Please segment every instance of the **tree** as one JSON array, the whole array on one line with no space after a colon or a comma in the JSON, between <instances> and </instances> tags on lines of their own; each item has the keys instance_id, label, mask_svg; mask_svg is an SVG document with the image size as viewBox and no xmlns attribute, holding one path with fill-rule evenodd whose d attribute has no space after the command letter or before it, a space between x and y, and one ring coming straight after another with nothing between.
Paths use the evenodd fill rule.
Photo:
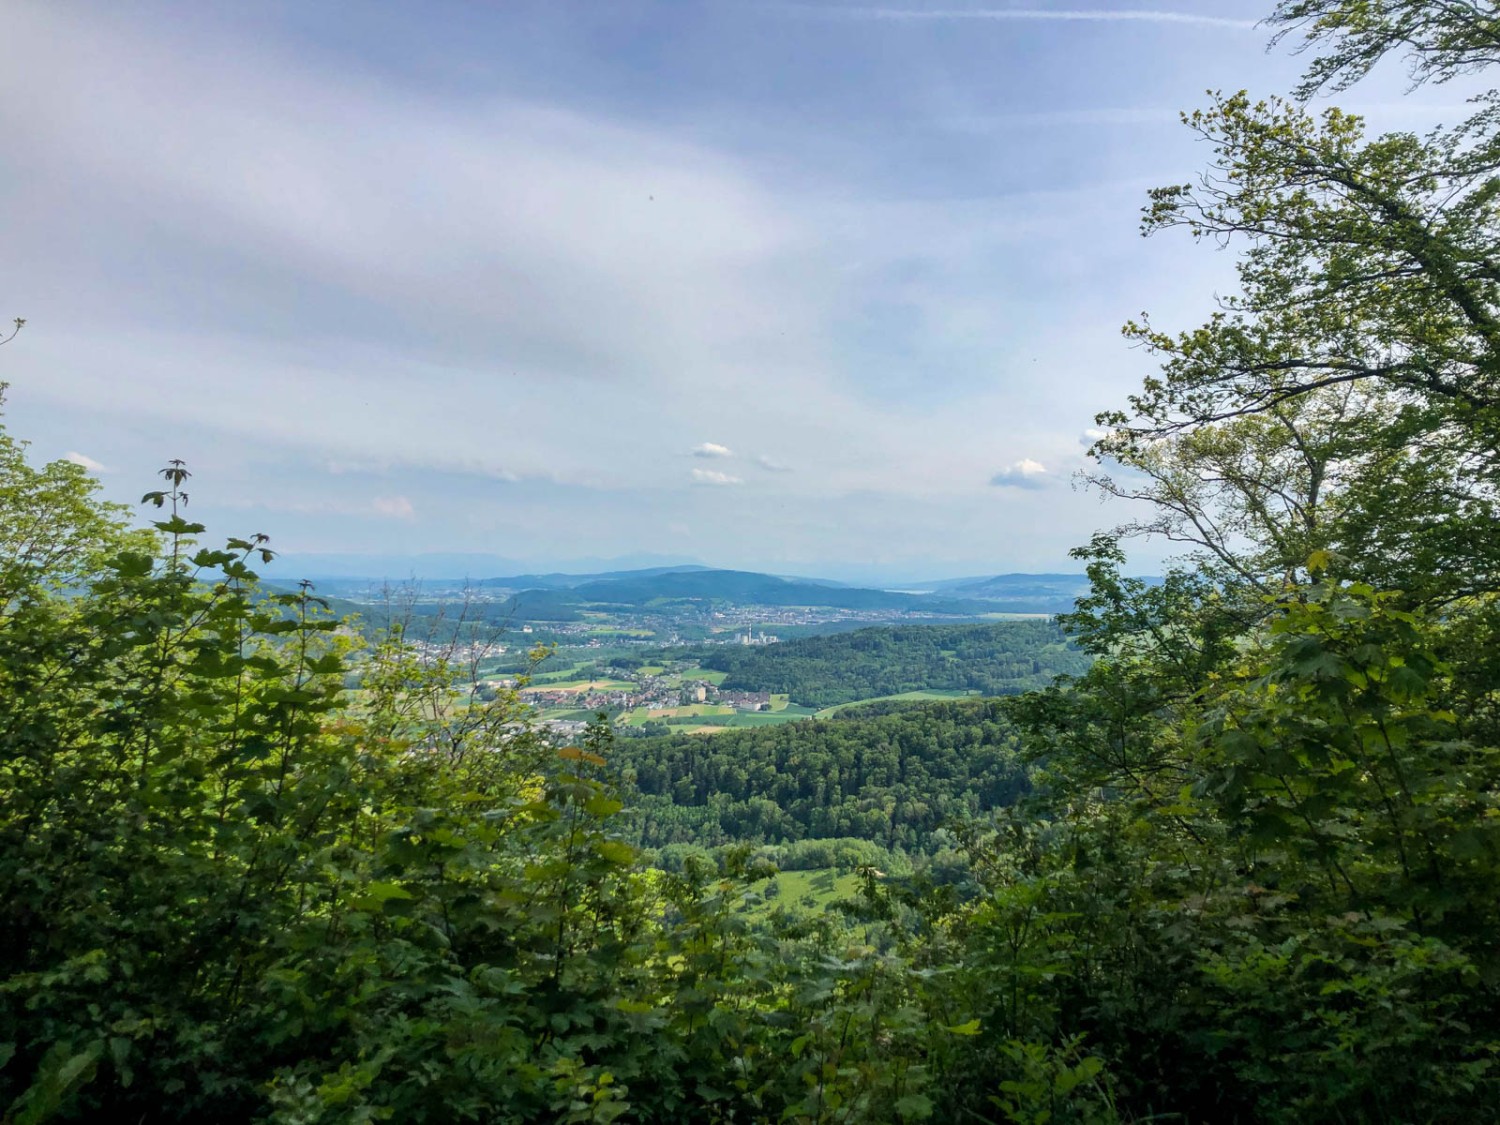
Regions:
<instances>
[{"instance_id":1,"label":"tree","mask_svg":"<svg viewBox=\"0 0 1500 1125\"><path fill-rule=\"evenodd\" d=\"M1295 101L1251 98L1239 92L1184 117L1189 127L1214 146L1214 165L1199 181L1155 190L1144 220L1146 234L1182 226L1196 238L1241 245L1240 287L1201 328L1175 333L1159 330L1145 317L1127 326L1126 336L1163 358L1162 373L1129 400L1129 408L1099 416L1110 432L1095 451L1148 475L1150 496L1179 512L1147 530L1182 531L1231 565L1216 519L1194 527L1194 519L1227 504L1232 532L1248 532L1262 550L1285 538L1274 510L1297 509L1304 526L1315 520L1321 532L1295 547L1321 545L1361 563L1363 577L1434 599L1497 589L1494 499L1500 466L1500 107L1486 94L1466 121L1428 133L1367 137L1361 119L1332 108L1316 116ZM1387 52L1407 50L1416 81L1444 81L1492 62L1495 19L1491 6L1461 2L1368 4L1301 0L1282 4L1272 22L1331 50L1314 61L1301 94L1355 83ZM1239 445L1249 436L1243 418L1268 418L1284 450L1256 452L1257 477L1221 470L1224 444ZM1336 444L1308 443L1301 421L1328 418Z\"/></svg>"},{"instance_id":2,"label":"tree","mask_svg":"<svg viewBox=\"0 0 1500 1125\"><path fill-rule=\"evenodd\" d=\"M22 603L47 593L80 588L101 574L108 554L130 547L149 547L150 536L126 533L125 508L97 502L98 485L82 467L62 459L34 469L26 458L27 445L0 426L0 619L17 611ZM0 404L3 408L5 385L0 383Z\"/></svg>"},{"instance_id":3,"label":"tree","mask_svg":"<svg viewBox=\"0 0 1500 1125\"><path fill-rule=\"evenodd\" d=\"M1324 52L1313 59L1297 94L1304 99L1324 89L1345 90L1364 77L1390 52L1405 52L1413 83L1441 82L1500 63L1500 9L1482 0L1384 0L1378 4L1354 3L1349 0L1281 0L1269 21L1279 29L1272 44L1296 34L1303 35L1302 51L1321 47Z\"/></svg>"},{"instance_id":4,"label":"tree","mask_svg":"<svg viewBox=\"0 0 1500 1125\"><path fill-rule=\"evenodd\" d=\"M1059 1047L1080 1032L1105 1061L1126 1111L1210 1120L1432 1120L1476 1114L1494 1089L1489 1045L1497 1033L1492 911L1500 891L1500 840L1495 831L1500 550L1494 506L1500 474L1500 221L1500 154L1493 95L1480 97L1467 121L1425 135L1366 136L1360 121L1334 108L1315 116L1297 102L1229 94L1185 121L1216 148L1213 168L1199 181L1153 192L1146 233L1173 228L1241 247L1240 289L1194 331L1164 333L1143 317L1125 330L1164 362L1125 409L1102 415L1100 487L1154 505L1154 511L1083 548L1093 588L1067 623L1096 663L1074 682L1011 703L1041 773L1033 807L973 849L986 904L971 920L963 963L980 1012ZM1300 94L1356 82L1387 52L1411 50L1414 80L1442 81L1489 65L1500 26L1489 4L1312 1L1283 3L1273 21L1324 49ZM1162 535L1193 552L1158 585L1122 577L1122 535Z\"/></svg>"}]
</instances>

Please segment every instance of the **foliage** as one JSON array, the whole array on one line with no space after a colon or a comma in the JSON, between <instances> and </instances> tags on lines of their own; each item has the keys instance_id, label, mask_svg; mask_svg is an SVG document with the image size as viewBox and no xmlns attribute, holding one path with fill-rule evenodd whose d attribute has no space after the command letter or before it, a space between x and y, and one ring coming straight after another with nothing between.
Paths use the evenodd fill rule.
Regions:
<instances>
[{"instance_id":1,"label":"foliage","mask_svg":"<svg viewBox=\"0 0 1500 1125\"><path fill-rule=\"evenodd\" d=\"M1045 924L1029 943L1053 951L1060 986L1049 989L1040 1010L1073 1012L1068 1024L1116 1059L1126 1104L1217 1119L1284 1120L1343 1117L1376 1120L1444 1117L1487 1096L1496 1033L1493 955L1485 935L1495 899L1494 752L1469 741L1478 731L1444 708L1458 686L1431 649L1450 625L1396 608L1390 595L1327 583L1280 599L1264 632L1182 709L1136 713L1141 739L1115 757L1074 755L1071 712L1036 707L1028 717L1057 760L1052 800L1067 803L1050 847L1035 853L1035 867L1001 871L999 904L1020 902ZM1101 661L1081 691L1119 698L1118 685L1151 672L1149 656ZM989 934L1015 932L1012 906L983 927ZM1119 1029L1153 1028L1150 1045L1124 1041ZM1082 777L1111 799L1080 803ZM1153 721L1167 747L1146 761Z\"/></svg>"},{"instance_id":2,"label":"foliage","mask_svg":"<svg viewBox=\"0 0 1500 1125\"><path fill-rule=\"evenodd\" d=\"M773 843L810 838L851 836L909 850L928 851L934 831L947 821L974 816L1012 803L1029 787L1025 768L1017 756L1015 735L995 702L962 702L913 705L885 715L806 722L723 733L708 739L694 734L631 740L621 745L620 758L638 796L631 800L642 843L650 848L679 842L712 845L733 842Z\"/></svg>"},{"instance_id":3,"label":"foliage","mask_svg":"<svg viewBox=\"0 0 1500 1125\"><path fill-rule=\"evenodd\" d=\"M798 639L762 647L721 646L702 650L697 656L704 667L728 673L723 688L788 694L794 703L817 708L919 690L969 690L985 695L1014 694L1047 684L1055 674L1079 672L1087 663L1050 620L1019 620L987 625L945 626L914 626L864 629L851 633Z\"/></svg>"}]
</instances>

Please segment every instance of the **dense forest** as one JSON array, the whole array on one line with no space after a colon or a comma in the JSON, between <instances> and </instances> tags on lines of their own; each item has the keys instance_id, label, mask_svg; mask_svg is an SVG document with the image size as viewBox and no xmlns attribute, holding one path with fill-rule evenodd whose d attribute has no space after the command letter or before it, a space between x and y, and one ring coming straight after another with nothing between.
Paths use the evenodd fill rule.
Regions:
<instances>
[{"instance_id":1,"label":"dense forest","mask_svg":"<svg viewBox=\"0 0 1500 1125\"><path fill-rule=\"evenodd\" d=\"M788 694L794 703L817 708L920 690L966 690L989 696L1015 694L1049 684L1056 674L1077 674L1087 667L1088 657L1070 644L1060 628L1050 620L1018 620L986 625L922 626L864 629L850 633L804 638L763 647L718 646L697 653L703 667L727 672L724 688Z\"/></svg>"},{"instance_id":2,"label":"dense forest","mask_svg":"<svg viewBox=\"0 0 1500 1125\"><path fill-rule=\"evenodd\" d=\"M682 735L622 742L615 760L633 783L629 805L640 826L640 843L652 847L670 844L774 843L812 838L854 837L909 851L925 851L938 827L1013 804L1028 787L1028 771L1019 756L1017 736L997 703L958 702L892 709L873 704L851 717L730 732L709 737Z\"/></svg>"},{"instance_id":3,"label":"dense forest","mask_svg":"<svg viewBox=\"0 0 1500 1125\"><path fill-rule=\"evenodd\" d=\"M0 1119L18 1125L52 1121L359 1123L375 1122L1440 1122L1492 1120L1500 1093L1500 275L1500 101L1487 94L1429 133L1367 134L1359 118L1305 101L1354 86L1386 55L1405 58L1415 83L1484 78L1500 53L1500 8L1471 0L1282 0L1269 24L1307 49L1306 83L1287 100L1220 94L1185 119L1212 162L1203 176L1151 193L1146 232L1178 230L1239 252L1236 292L1204 301L1204 324L1177 334L1142 319L1126 333L1160 360L1160 372L1100 423L1095 486L1147 513L1079 548L1091 588L1063 625L1092 662L1071 681L989 703L874 716L820 729L823 777L801 776L796 726L768 741L614 744L607 724L559 748L510 694L480 698L460 662L343 629L306 589L262 598L255 573L270 547L255 536L208 548L186 510L187 468L168 464L141 531L71 462L32 465L20 440L0 431ZM918 796L901 775L918 768L969 815L939 830L965 857L963 884L864 867L859 901L817 919L768 908L757 892L776 853L748 845L705 856L666 844L655 867L632 842L670 784L673 816L727 794L811 819L804 791L843 809L851 780L879 786L894 809ZM1133 535L1166 536L1187 553L1157 584L1123 576ZM1006 716L972 743L967 714Z\"/></svg>"}]
</instances>

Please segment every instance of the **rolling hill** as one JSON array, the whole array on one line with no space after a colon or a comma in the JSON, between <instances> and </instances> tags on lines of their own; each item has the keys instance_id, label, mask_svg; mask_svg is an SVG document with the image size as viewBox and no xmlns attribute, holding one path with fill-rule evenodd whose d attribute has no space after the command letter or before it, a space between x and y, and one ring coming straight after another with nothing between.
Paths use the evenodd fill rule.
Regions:
<instances>
[{"instance_id":1,"label":"rolling hill","mask_svg":"<svg viewBox=\"0 0 1500 1125\"><path fill-rule=\"evenodd\" d=\"M570 620L585 606L638 610L674 602L717 602L740 605L824 607L851 610L883 610L955 616L975 616L994 611L995 606L977 599L836 586L751 572L706 569L674 570L587 582L573 587L526 590L515 595L500 607L500 613L528 620Z\"/></svg>"},{"instance_id":2,"label":"rolling hill","mask_svg":"<svg viewBox=\"0 0 1500 1125\"><path fill-rule=\"evenodd\" d=\"M473 584L479 588L522 591L552 589L571 589L596 583L649 579L668 574L706 571L712 568L696 565L682 565L597 573L575 574L556 572L541 574L527 574L482 579Z\"/></svg>"}]
</instances>

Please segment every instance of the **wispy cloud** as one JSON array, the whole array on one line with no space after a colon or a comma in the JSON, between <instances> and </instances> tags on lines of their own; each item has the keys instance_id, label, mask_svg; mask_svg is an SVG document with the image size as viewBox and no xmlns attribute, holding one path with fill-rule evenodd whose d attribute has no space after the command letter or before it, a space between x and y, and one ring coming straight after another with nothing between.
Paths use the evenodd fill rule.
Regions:
<instances>
[{"instance_id":1,"label":"wispy cloud","mask_svg":"<svg viewBox=\"0 0 1500 1125\"><path fill-rule=\"evenodd\" d=\"M732 456L732 451L727 447L721 444L710 442L705 442L692 449L693 456L701 458L727 458Z\"/></svg>"},{"instance_id":2,"label":"wispy cloud","mask_svg":"<svg viewBox=\"0 0 1500 1125\"><path fill-rule=\"evenodd\" d=\"M783 473L792 471L790 467L764 455L757 455L754 459L754 463L761 468L767 471L777 473Z\"/></svg>"},{"instance_id":3,"label":"wispy cloud","mask_svg":"<svg viewBox=\"0 0 1500 1125\"><path fill-rule=\"evenodd\" d=\"M376 514L390 518L405 519L412 519L415 515L415 509L410 499L404 496L395 496L391 497L377 497L373 502L372 506Z\"/></svg>"},{"instance_id":4,"label":"wispy cloud","mask_svg":"<svg viewBox=\"0 0 1500 1125\"><path fill-rule=\"evenodd\" d=\"M719 486L739 485L743 483L741 478L720 471L701 469L693 469L690 474L694 482L700 484Z\"/></svg>"},{"instance_id":5,"label":"wispy cloud","mask_svg":"<svg viewBox=\"0 0 1500 1125\"><path fill-rule=\"evenodd\" d=\"M1040 489L1047 484L1049 477L1046 467L1041 463L1029 458L1024 458L1003 469L992 477L990 483L995 486L1029 489Z\"/></svg>"},{"instance_id":6,"label":"wispy cloud","mask_svg":"<svg viewBox=\"0 0 1500 1125\"><path fill-rule=\"evenodd\" d=\"M80 466L93 473L105 473L109 471L102 463L84 454L74 451L70 451L64 455L63 460L67 461Z\"/></svg>"},{"instance_id":7,"label":"wispy cloud","mask_svg":"<svg viewBox=\"0 0 1500 1125\"><path fill-rule=\"evenodd\" d=\"M421 472L479 478L504 483L516 483L526 480L553 480L553 475L545 473L522 474L477 458L423 456L394 458L341 457L329 459L324 466L329 475L340 476L351 475L388 476L398 473Z\"/></svg>"},{"instance_id":8,"label":"wispy cloud","mask_svg":"<svg viewBox=\"0 0 1500 1125\"><path fill-rule=\"evenodd\" d=\"M900 22L978 21L1008 22L1015 21L1048 22L1125 22L1205 26L1242 30L1255 30L1258 21L1167 10L1133 9L919 9L880 7L851 7L787 4L774 6L778 10L825 17Z\"/></svg>"}]
</instances>

